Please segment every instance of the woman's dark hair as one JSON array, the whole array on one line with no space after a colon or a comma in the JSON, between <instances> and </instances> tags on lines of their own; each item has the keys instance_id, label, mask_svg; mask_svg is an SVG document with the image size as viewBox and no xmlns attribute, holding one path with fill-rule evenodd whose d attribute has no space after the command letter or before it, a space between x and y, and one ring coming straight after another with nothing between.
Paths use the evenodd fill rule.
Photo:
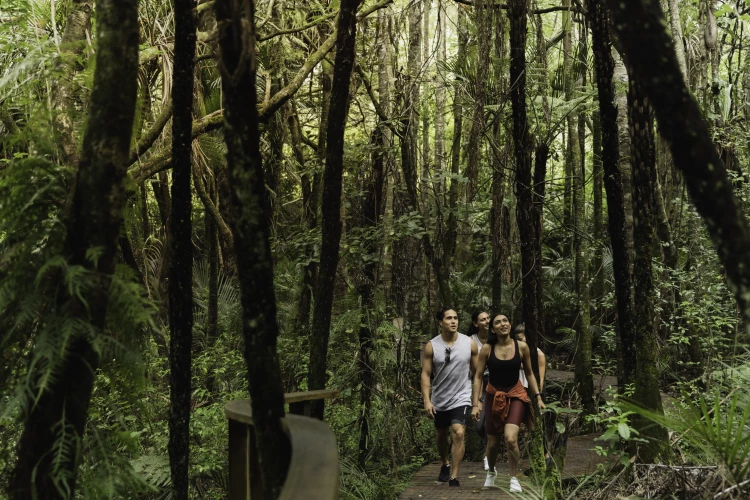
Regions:
<instances>
[{"instance_id":1,"label":"woman's dark hair","mask_svg":"<svg viewBox=\"0 0 750 500\"><path fill-rule=\"evenodd\" d=\"M488 335L488 339L487 343L494 346L498 341L497 336L494 331L493 324L494 326L494 321L496 317L502 315L508 317L503 313L493 313L490 318L489 331L490 329L490 335ZM511 337L514 338L513 334L511 330Z\"/></svg>"},{"instance_id":2,"label":"woman's dark hair","mask_svg":"<svg viewBox=\"0 0 750 500\"><path fill-rule=\"evenodd\" d=\"M486 311L483 310L477 310L472 313L471 319L471 323L468 329L467 336L471 337L478 332L478 328L475 325L480 315Z\"/></svg>"},{"instance_id":3,"label":"woman's dark hair","mask_svg":"<svg viewBox=\"0 0 750 500\"><path fill-rule=\"evenodd\" d=\"M455 310L454 308L450 307L443 307L438 311L436 312L435 317L438 322L440 322L443 320L445 313L446 312L450 310Z\"/></svg>"}]
</instances>

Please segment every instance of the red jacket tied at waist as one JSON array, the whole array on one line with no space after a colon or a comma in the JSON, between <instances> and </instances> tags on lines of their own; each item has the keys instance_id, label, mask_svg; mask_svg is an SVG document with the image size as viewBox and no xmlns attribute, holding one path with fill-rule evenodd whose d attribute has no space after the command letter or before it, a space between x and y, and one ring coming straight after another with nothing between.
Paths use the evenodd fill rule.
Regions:
<instances>
[{"instance_id":1,"label":"red jacket tied at waist","mask_svg":"<svg viewBox=\"0 0 750 500\"><path fill-rule=\"evenodd\" d=\"M509 391L505 392L494 388L491 383L488 383L486 391L491 398L490 407L489 418L494 428L498 429L502 428L508 417L510 410L510 398L516 398L527 404L527 410L524 417L527 427L533 428L534 418L534 413L530 406L531 401L527 392L520 381Z\"/></svg>"}]
</instances>

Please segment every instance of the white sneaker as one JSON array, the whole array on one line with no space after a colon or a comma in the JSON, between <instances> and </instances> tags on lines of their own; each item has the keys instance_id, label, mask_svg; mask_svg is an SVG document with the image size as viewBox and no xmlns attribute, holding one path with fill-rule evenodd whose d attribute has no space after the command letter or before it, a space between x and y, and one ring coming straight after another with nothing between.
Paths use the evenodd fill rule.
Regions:
<instances>
[{"instance_id":1,"label":"white sneaker","mask_svg":"<svg viewBox=\"0 0 750 500\"><path fill-rule=\"evenodd\" d=\"M497 472L488 472L486 476L486 479L484 484L483 489L498 488L495 484L495 480L497 476Z\"/></svg>"},{"instance_id":2,"label":"white sneaker","mask_svg":"<svg viewBox=\"0 0 750 500\"><path fill-rule=\"evenodd\" d=\"M520 484L516 477L511 477L510 482L510 492L517 493L523 492Z\"/></svg>"},{"instance_id":3,"label":"white sneaker","mask_svg":"<svg viewBox=\"0 0 750 500\"><path fill-rule=\"evenodd\" d=\"M489 466L488 459L485 455L483 462L484 462L484 469L485 471L489 471Z\"/></svg>"}]
</instances>

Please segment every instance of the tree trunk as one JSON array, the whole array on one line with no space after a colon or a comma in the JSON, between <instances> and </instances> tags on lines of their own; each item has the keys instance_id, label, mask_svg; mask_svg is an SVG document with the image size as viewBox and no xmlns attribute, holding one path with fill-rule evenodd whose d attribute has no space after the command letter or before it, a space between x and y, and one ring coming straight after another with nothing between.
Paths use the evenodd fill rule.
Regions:
<instances>
[{"instance_id":1,"label":"tree trunk","mask_svg":"<svg viewBox=\"0 0 750 500\"><path fill-rule=\"evenodd\" d=\"M304 257L308 261L304 268L297 308L295 323L295 332L302 338L308 338L310 331L310 313L312 306L312 295L317 274L317 263L315 259L315 248L314 239L316 234L318 206L319 202L316 190L317 174L301 173L301 181L303 204L303 221L307 233L304 251ZM294 154L300 169L305 170L306 163L302 145L302 134L295 100L291 99L291 112L288 117L288 123Z\"/></svg>"},{"instance_id":2,"label":"tree trunk","mask_svg":"<svg viewBox=\"0 0 750 500\"><path fill-rule=\"evenodd\" d=\"M358 363L361 384L360 403L362 408L358 421L360 434L359 443L359 463L364 468L370 449L369 426L374 374L371 358L373 343L373 331L376 324L375 310L373 306L377 263L377 245L372 235L378 225L383 212L383 206L385 179L385 155L382 132L387 128L382 125L373 132L372 143L374 147L371 171L365 174L363 189L364 199L358 226L365 231L364 254L366 258L355 271L355 285L360 296L359 356Z\"/></svg>"},{"instance_id":3,"label":"tree trunk","mask_svg":"<svg viewBox=\"0 0 750 500\"><path fill-rule=\"evenodd\" d=\"M96 371L99 365L99 351L93 344L91 333L104 334L110 285L114 269L125 198L127 161L137 97L138 47L138 23L136 0L100 0L97 5L97 44L96 65L88 119L69 217L66 222L67 233L64 250L69 266L78 266L86 272L86 285L74 296L59 295L51 299L68 320L85 325L60 341L69 345L55 377L44 389L32 390L24 411L24 428L18 443L17 463L11 481L9 496L12 500L75 498L77 468L81 461L82 442ZM97 248L97 259L90 259L89 252ZM63 448L53 452L60 443Z\"/></svg>"},{"instance_id":4,"label":"tree trunk","mask_svg":"<svg viewBox=\"0 0 750 500\"><path fill-rule=\"evenodd\" d=\"M193 305L192 282L193 257L192 240L192 192L191 187L192 155L192 119L196 33L196 23L193 0L176 0L175 5L175 44L173 74L173 94L174 112L172 126L172 154L173 162L171 200L171 263L169 274L170 378L169 453L173 493L176 498L188 498L188 482L191 394Z\"/></svg>"},{"instance_id":5,"label":"tree trunk","mask_svg":"<svg viewBox=\"0 0 750 500\"><path fill-rule=\"evenodd\" d=\"M585 121L584 112L578 111L577 141L569 141L578 147L577 162L573 164L574 176L574 242L575 264L575 283L577 299L577 313L576 332L577 342L575 366L575 378L585 414L594 414L596 410L592 366L592 336L590 328L590 300L588 266L588 234L586 220L586 192L585 143ZM583 24L579 40L578 63L580 70L581 90L586 87L587 46L587 32Z\"/></svg>"},{"instance_id":6,"label":"tree trunk","mask_svg":"<svg viewBox=\"0 0 750 500\"><path fill-rule=\"evenodd\" d=\"M658 413L663 413L659 384L659 374L657 370L658 351L657 338L654 322L655 308L655 293L653 281L652 258L655 238L655 201L653 185L656 179L655 148L651 106L636 78L632 76L629 80L628 111L632 147L631 162L633 173L633 206L635 217L634 240L635 244L634 279L634 313L639 319L636 325L636 344L637 364L634 400L638 405ZM668 451L668 443L666 429L642 418L634 420L641 437L649 439L649 443L639 447L639 458L645 463L654 463Z\"/></svg>"},{"instance_id":7,"label":"tree trunk","mask_svg":"<svg viewBox=\"0 0 750 500\"><path fill-rule=\"evenodd\" d=\"M592 36L601 122L602 144L602 164L607 201L608 223L613 259L618 320L617 342L618 346L618 387L621 391L629 384L634 382L636 365L634 335L634 319L632 309L632 289L630 269L630 258L627 248L626 216L620 164L620 145L618 129L618 113L614 78L615 62L612 55L612 42L609 20L609 12L603 0L593 0L590 5L588 13Z\"/></svg>"},{"instance_id":8,"label":"tree trunk","mask_svg":"<svg viewBox=\"0 0 750 500\"><path fill-rule=\"evenodd\" d=\"M597 305L596 309L599 316L601 315L600 306L598 305L604 296L605 286L605 275L603 267L603 247L605 237L603 223L603 202L602 198L603 182L602 153L602 135L600 114L598 111L593 113L592 121L593 127L593 203L594 237L596 244L592 265L592 272L594 273L593 284L593 295Z\"/></svg>"},{"instance_id":9,"label":"tree trunk","mask_svg":"<svg viewBox=\"0 0 750 500\"><path fill-rule=\"evenodd\" d=\"M516 164L517 219L521 244L521 255L523 302L523 315L534 374L539 380L538 369L537 345L539 330L543 325L543 311L539 308L541 291L538 287L540 280L536 273L541 273L541 263L537 261L536 252L539 226L538 213L534 208L532 179L531 138L529 134L526 107L526 61L525 56L527 32L527 0L509 0L508 14L510 25L510 72L514 151ZM540 425L532 435L532 468L538 481L546 468L542 446L543 432ZM537 412L535 405L533 411Z\"/></svg>"},{"instance_id":10,"label":"tree trunk","mask_svg":"<svg viewBox=\"0 0 750 500\"><path fill-rule=\"evenodd\" d=\"M572 112L566 115L567 131L567 137L564 174L563 211L563 223L566 228L571 227L572 217L572 182L579 160L579 148L577 134L575 128L575 116ZM571 0L563 0L563 7L569 10L562 10L563 38L563 53L564 93L565 100L569 102L573 100L573 88L575 81L573 62L573 53L572 18L570 10L571 6Z\"/></svg>"},{"instance_id":11,"label":"tree trunk","mask_svg":"<svg viewBox=\"0 0 750 500\"><path fill-rule=\"evenodd\" d=\"M79 163L78 140L75 133L75 123L72 115L75 111L74 100L75 98L73 76L75 69L69 61L76 60L83 52L87 35L91 29L91 18L94 6L94 0L74 0L66 19L66 24L61 41L60 52L65 58L66 64L70 64L69 73L53 86L51 97L54 129L61 159L68 165L75 165Z\"/></svg>"},{"instance_id":12,"label":"tree trunk","mask_svg":"<svg viewBox=\"0 0 750 500\"><path fill-rule=\"evenodd\" d=\"M244 347L244 355L248 370L248 383L265 498L273 500L278 498L286 477L291 452L289 441L282 427L281 419L284 415L283 389L279 361L276 348L278 333L269 222L265 216L267 200L261 156L255 84L256 76L255 51L245 49L255 45L254 4L253 0L216 0L215 9L219 33L220 59L218 65L221 72L225 123L224 134L227 145L227 162L231 189L230 205L241 294Z\"/></svg>"},{"instance_id":13,"label":"tree trunk","mask_svg":"<svg viewBox=\"0 0 750 500\"><path fill-rule=\"evenodd\" d=\"M502 311L502 283L507 263L505 262L507 242L504 238L503 211L508 209L504 206L506 177L505 170L508 158L509 150L503 133L502 120L496 117L493 124L494 150L492 157L492 181L491 185L492 197L492 204L490 212L490 235L492 250L492 311ZM496 9L494 17L496 29L494 39L494 57L499 60L507 57L506 41L506 26L504 16ZM503 96L507 92L508 82L498 65L495 69L495 80L503 91Z\"/></svg>"},{"instance_id":14,"label":"tree trunk","mask_svg":"<svg viewBox=\"0 0 750 500\"><path fill-rule=\"evenodd\" d=\"M424 80L424 92L425 98L421 99L420 106L420 110L422 121L422 171L421 180L422 192L421 192L423 204L428 202L429 198L429 190L431 186L430 171L430 135L429 118L432 99L426 98L429 94L428 83L431 81L429 77ZM430 58L430 35L429 26L431 6L431 0L426 0L423 2L424 10L422 17L422 60L423 70L426 76L428 75L429 62Z\"/></svg>"},{"instance_id":15,"label":"tree trunk","mask_svg":"<svg viewBox=\"0 0 750 500\"><path fill-rule=\"evenodd\" d=\"M492 14L490 4L491 0L476 0L474 4L474 18L477 31L477 48L476 77L473 83L475 88L474 107L470 131L467 144L467 161L465 176L468 180L466 202L472 203L477 192L479 168L481 160L482 140L484 133L485 124L484 107L486 103L486 85L490 64L490 53L492 36Z\"/></svg>"},{"instance_id":16,"label":"tree trunk","mask_svg":"<svg viewBox=\"0 0 750 500\"><path fill-rule=\"evenodd\" d=\"M327 145L325 168L323 179L322 218L322 239L320 265L314 295L315 305L313 315L312 334L310 338L310 363L308 375L308 388L312 390L325 389L327 358L333 300L333 294L339 258L339 247L341 235L341 204L343 177L344 131L349 108L349 89L355 54L356 12L361 0L342 0L337 27L336 52L326 137ZM324 416L324 404L321 399L312 404L312 415L321 420Z\"/></svg>"},{"instance_id":17,"label":"tree trunk","mask_svg":"<svg viewBox=\"0 0 750 500\"><path fill-rule=\"evenodd\" d=\"M459 192L458 176L460 171L460 162L461 140L463 125L463 113L462 100L460 96L461 90L461 80L456 78L453 85L454 89L453 111L454 121L451 155L451 181L448 194L448 207L449 211L446 224L446 230L443 242L443 254L446 265L450 270L453 266L453 260L457 244L457 236L458 223L456 214ZM466 53L468 41L468 35L466 23L466 16L461 5L457 6L458 19L456 28L458 33L458 49L456 65L461 68L466 62Z\"/></svg>"},{"instance_id":18,"label":"tree trunk","mask_svg":"<svg viewBox=\"0 0 750 500\"><path fill-rule=\"evenodd\" d=\"M621 57L615 53L615 67L614 74L616 89L618 117L619 149L620 147L619 164L624 204L625 218L625 232L627 248L629 259L629 273L632 273L632 265L634 252L632 198L632 170L630 164L631 147L630 142L630 136L628 132L627 102L628 86L628 74L624 63Z\"/></svg>"},{"instance_id":19,"label":"tree trunk","mask_svg":"<svg viewBox=\"0 0 750 500\"><path fill-rule=\"evenodd\" d=\"M746 333L750 334L750 252L750 232L742 208L734 194L731 182L712 142L710 134L699 107L690 94L680 72L671 39L664 29L665 21L659 4L635 0L626 6L611 0L613 16L626 57L633 68L634 76L642 86L652 105L665 137L670 143L675 165L681 170L695 206L705 221L738 303Z\"/></svg>"},{"instance_id":20,"label":"tree trunk","mask_svg":"<svg viewBox=\"0 0 750 500\"><path fill-rule=\"evenodd\" d=\"M437 60L437 68L435 82L435 144L434 151L435 155L434 166L436 175L440 180L437 184L437 191L436 195L439 205L443 205L443 191L445 168L446 164L445 157L445 118L446 96L446 86L444 70L444 66L447 59L446 28L446 13L441 1L438 4L438 18L437 35L438 39Z\"/></svg>"},{"instance_id":21,"label":"tree trunk","mask_svg":"<svg viewBox=\"0 0 750 500\"><path fill-rule=\"evenodd\" d=\"M678 0L667 0L667 3L669 11L671 34L675 48L676 55L681 72L686 83L688 80L688 74L684 43L683 40L683 33L680 16L679 5Z\"/></svg>"}]
</instances>

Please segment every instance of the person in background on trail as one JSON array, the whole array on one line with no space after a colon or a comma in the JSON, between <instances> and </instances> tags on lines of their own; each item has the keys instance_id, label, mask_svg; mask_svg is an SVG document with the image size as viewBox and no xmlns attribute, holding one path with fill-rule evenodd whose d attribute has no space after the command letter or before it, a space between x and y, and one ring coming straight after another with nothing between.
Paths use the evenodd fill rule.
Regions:
<instances>
[{"instance_id":1,"label":"person in background on trail","mask_svg":"<svg viewBox=\"0 0 750 500\"><path fill-rule=\"evenodd\" d=\"M472 339L480 350L488 340L489 332L489 315L487 312L478 310L472 314L472 322L467 333ZM475 429L486 448L487 440L485 425L486 406L483 406L479 419L475 424ZM482 389L480 401L486 401L486 388L489 378L489 369L485 368L482 378ZM489 470L489 466L486 454L483 461L485 471Z\"/></svg>"},{"instance_id":2,"label":"person in background on trail","mask_svg":"<svg viewBox=\"0 0 750 500\"><path fill-rule=\"evenodd\" d=\"M472 378L476 364L478 349L474 341L469 337L458 332L458 316L455 309L444 307L435 314L440 327L440 334L425 344L421 377L421 387L426 415L435 422L438 449L441 460L441 467L438 480L442 482L448 482L450 486L460 486L458 477L465 450L464 442L465 428L472 412ZM448 443L449 432L452 438L451 463L448 459ZM431 377L434 373L434 379L431 385Z\"/></svg>"},{"instance_id":3,"label":"person in background on trail","mask_svg":"<svg viewBox=\"0 0 750 500\"><path fill-rule=\"evenodd\" d=\"M486 429L488 437L487 452L489 468L483 488L496 488L495 481L497 474L495 469L500 435L504 435L509 461L511 492L521 492L522 488L516 477L520 455L518 444L519 425L524 421L530 430L534 424L534 412L529 406L534 400L540 409L545 408L531 365L529 346L524 342L511 338L511 323L505 315L496 314L491 317L490 337L479 353L474 377L473 400L474 404L473 415L477 420L481 412L480 392L482 372L489 366L489 382L487 386L487 399L483 404L488 405L486 421ZM522 364L531 389L531 399L520 381L519 373Z\"/></svg>"},{"instance_id":4,"label":"person in background on trail","mask_svg":"<svg viewBox=\"0 0 750 500\"><path fill-rule=\"evenodd\" d=\"M546 368L546 358L544 353L537 347L539 375L539 392L543 392ZM522 323L515 327L513 337L519 341L526 342L525 329L525 325ZM519 375L519 376L524 387L528 389L528 380L527 380L523 369L521 369Z\"/></svg>"}]
</instances>

